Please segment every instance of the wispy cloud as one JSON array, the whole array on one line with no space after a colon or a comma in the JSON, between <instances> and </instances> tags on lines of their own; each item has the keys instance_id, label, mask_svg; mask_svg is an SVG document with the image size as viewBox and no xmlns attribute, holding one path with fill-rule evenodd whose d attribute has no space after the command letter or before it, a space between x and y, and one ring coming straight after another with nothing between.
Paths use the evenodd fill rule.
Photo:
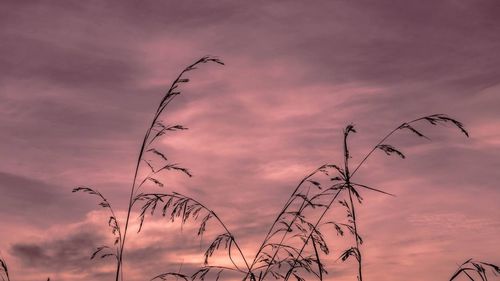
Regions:
<instances>
[{"instance_id":1,"label":"wispy cloud","mask_svg":"<svg viewBox=\"0 0 500 281\"><path fill-rule=\"evenodd\" d=\"M96 1L66 1L60 2L6 1L0 10L0 73L0 172L0 221L2 226L1 252L12 259L16 280L44 279L50 272L51 280L110 280L111 265L87 260L93 245L108 241L105 217L91 211L96 202L70 192L74 186L89 185L102 191L123 214L140 139L155 107L168 84L182 67L204 54L219 55L226 63L226 67L208 67L191 75L192 82L185 86L166 116L166 123L181 123L190 129L163 139L160 146L172 160L189 168L195 176L190 179L165 174L166 189L193 195L218 212L252 255L273 217L298 181L307 173L323 163L341 161L341 129L352 121L360 131L352 139L353 162L357 162L382 135L402 122L425 114L446 113L464 122L471 133L471 139L462 138L452 127L446 134L423 124L420 128L433 140L416 139L403 132L390 141L409 156L405 161L378 154L355 176L398 195L394 199L365 192L366 203L360 210L361 231L366 234L367 278L377 280L400 280L445 279L462 259L474 256L498 262L499 242L493 239L498 231L500 135L498 128L500 96L499 18L500 5L495 1L448 1L383 2L323 1L319 3L204 1L134 3L128 0L113 4ZM187 227L183 232L161 220L150 223L140 237L132 238L126 257L131 281L159 273L161 267L193 269L200 251L200 243ZM334 256L329 264L331 276L343 281L352 277L349 265L338 265Z\"/></svg>"}]
</instances>

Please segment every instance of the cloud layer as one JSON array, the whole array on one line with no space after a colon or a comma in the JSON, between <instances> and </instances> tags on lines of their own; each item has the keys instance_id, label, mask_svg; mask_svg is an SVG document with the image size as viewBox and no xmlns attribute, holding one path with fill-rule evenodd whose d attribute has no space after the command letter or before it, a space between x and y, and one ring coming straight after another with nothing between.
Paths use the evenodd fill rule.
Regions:
<instances>
[{"instance_id":1,"label":"cloud layer","mask_svg":"<svg viewBox=\"0 0 500 281\"><path fill-rule=\"evenodd\" d=\"M250 258L279 209L302 176L326 162L342 163L342 127L353 122L359 132L351 139L354 163L358 163L374 143L401 122L432 113L446 113L464 122L472 136L466 139L453 127L438 130L423 123L418 127L432 139L427 141L402 132L390 141L408 156L405 160L387 157L381 152L370 159L358 173L359 180L398 195L395 199L367 192L359 215L365 239L366 278L376 280L445 280L461 261L471 257L500 263L498 234L500 230L499 188L500 146L500 57L496 54L500 46L499 4L495 1L382 1L265 2L199 1L104 2L100 1L5 1L0 9L0 156L0 190L1 254L8 260L16 280L42 280L50 275L52 280L109 280L113 270L111 261L90 261L88 257L94 247L111 240L104 213L93 212L96 201L70 192L74 186L94 186L107 196L123 216L141 139L155 107L171 81L183 67L205 54L219 55L227 66L206 65L190 75L191 81L169 109L164 121L183 124L190 129L163 138L159 146L171 160L189 168L195 176L189 179L169 174L162 178L168 189L190 194L216 210L235 233ZM153 219L140 236L132 235L126 257L128 280L143 280L167 270L191 270L201 263L203 250L189 225L184 229ZM354 265L334 262L346 241L332 240L334 252L328 265L331 279L351 281L355 273Z\"/></svg>"}]
</instances>

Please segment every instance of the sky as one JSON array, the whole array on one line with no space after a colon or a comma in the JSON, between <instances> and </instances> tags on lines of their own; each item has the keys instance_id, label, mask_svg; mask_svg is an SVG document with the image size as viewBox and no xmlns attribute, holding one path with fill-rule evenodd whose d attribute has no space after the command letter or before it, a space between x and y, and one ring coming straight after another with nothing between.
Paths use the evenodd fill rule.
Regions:
<instances>
[{"instance_id":1,"label":"sky","mask_svg":"<svg viewBox=\"0 0 500 281\"><path fill-rule=\"evenodd\" d=\"M176 173L161 174L163 189L153 184L143 187L148 192L182 192L214 210L235 236L247 258L252 259L274 219L300 180L324 163L343 164L343 128L352 123L357 132L349 137L352 165L356 165L384 135L402 123L426 115L444 113L462 122L471 135L467 139L455 126L436 127L422 121L414 125L431 140L400 130L386 142L403 151L406 160L377 150L356 174L356 181L391 192L395 197L362 190L363 204L356 207L359 229L365 241L362 246L365 280L447 280L460 263L469 258L500 264L500 172L500 5L495 0L393 1L138 1L5 1L0 6L0 256L8 262L12 280L108 280L113 280L113 259L88 259L96 247L114 242L107 224L109 216L92 196L70 192L77 186L90 186L104 194L115 208L119 221L123 222L142 138L164 93L181 70L204 55L218 56L226 65L205 64L187 75L190 80L161 117L168 124L181 124L190 129L165 135L154 145L173 162L190 169L192 179ZM124 257L126 281L147 280L166 271L190 273L203 264L203 253L212 238L223 230L212 221L203 240L196 236L196 225L189 221L184 227L158 215L146 217L144 229L137 235L139 208L134 208ZM353 245L352 236L338 237L332 229L324 230L332 252L324 258L329 274L325 280L356 280L356 262L351 259L343 263L337 259L343 250ZM346 211L335 206L327 216L341 221ZM214 264L230 265L222 250L210 261ZM242 280L229 274L225 280Z\"/></svg>"}]
</instances>

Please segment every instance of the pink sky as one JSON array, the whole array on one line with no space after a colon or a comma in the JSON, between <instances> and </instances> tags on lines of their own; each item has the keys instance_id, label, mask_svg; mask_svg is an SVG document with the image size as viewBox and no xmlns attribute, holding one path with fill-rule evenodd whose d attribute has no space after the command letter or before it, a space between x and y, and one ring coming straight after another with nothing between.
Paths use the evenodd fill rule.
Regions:
<instances>
[{"instance_id":1,"label":"pink sky","mask_svg":"<svg viewBox=\"0 0 500 281\"><path fill-rule=\"evenodd\" d=\"M108 197L123 219L140 141L164 92L180 70L203 55L218 55L227 65L205 65L189 75L190 81L165 115L166 123L180 123L190 129L161 139L160 147L172 160L189 168L195 176L191 179L165 174L166 191L178 191L192 196L214 209L237 236L248 257L252 257L276 215L300 179L325 162L342 164L342 129L352 122L359 132L351 137L352 163L357 163L382 136L405 121L435 113L445 113L463 122L472 136L466 139L455 127L437 129L423 123L419 128L433 140L427 141L402 132L389 141L408 156L404 160L377 152L356 175L360 181L396 194L396 198L363 191L364 203L358 210L360 227L364 240L365 280L447 280L458 264L471 257L500 264L500 172L500 2L492 0L468 1L248 1L3 1L0 10L0 212L0 255L8 261L13 281L44 280L114 280L112 260L88 260L94 248L113 239L106 226L108 215L96 206L95 198L71 193L73 187L84 185L96 188ZM187 273L201 264L208 237L200 242L191 224L182 228L165 220L148 218L144 231L137 235L135 218L125 258L127 281L147 280L160 273L181 268ZM331 233L331 258L327 258L328 280L356 280L356 263L334 261L350 240ZM149 192L162 192L157 187L149 186ZM213 262L228 263L221 255ZM208 234L220 232L214 224Z\"/></svg>"}]
</instances>

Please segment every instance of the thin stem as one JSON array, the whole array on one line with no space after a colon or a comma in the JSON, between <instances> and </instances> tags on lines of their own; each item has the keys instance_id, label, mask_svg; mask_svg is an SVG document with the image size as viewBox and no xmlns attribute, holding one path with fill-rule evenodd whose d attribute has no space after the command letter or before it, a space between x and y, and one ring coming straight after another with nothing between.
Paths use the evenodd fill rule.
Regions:
<instances>
[{"instance_id":1,"label":"thin stem","mask_svg":"<svg viewBox=\"0 0 500 281\"><path fill-rule=\"evenodd\" d=\"M134 200L135 193L137 192L140 186L136 188L138 174L141 162L145 151L148 145L147 142L150 137L151 132L155 124L162 113L166 107L173 99L177 94L173 92L177 87L180 82L183 75L188 71L195 69L195 66L201 63L205 63L209 61L213 61L222 64L224 64L217 59L207 57L203 57L194 63L183 69L183 70L172 83L169 89L164 97L160 103L152 121L144 137L137 160L130 194L128 207L124 230L123 234L123 238L120 245L120 253L117 266L117 270L115 278L115 281L118 281L120 273L123 271L122 266L123 256L129 223ZM123 279L123 273L122 276Z\"/></svg>"},{"instance_id":2,"label":"thin stem","mask_svg":"<svg viewBox=\"0 0 500 281\"><path fill-rule=\"evenodd\" d=\"M463 271L466 276L472 281L474 281L474 280L465 270Z\"/></svg>"},{"instance_id":3,"label":"thin stem","mask_svg":"<svg viewBox=\"0 0 500 281\"><path fill-rule=\"evenodd\" d=\"M318 267L319 279L321 281L323 280L323 270L322 265L320 261L319 254L317 248L316 243L312 243L316 257Z\"/></svg>"},{"instance_id":4,"label":"thin stem","mask_svg":"<svg viewBox=\"0 0 500 281\"><path fill-rule=\"evenodd\" d=\"M358 267L358 281L362 281L362 257L361 252L359 247L359 243L357 227L355 209L354 203L352 197L352 190L353 188L350 181L351 176L349 169L349 161L350 155L348 145L348 141L347 141L349 134L351 131L351 127L347 126L349 127L344 131L344 159L345 181L346 185L348 189L349 198L350 202L350 210L352 217L352 221L354 229L354 233L356 244ZM382 140L383 141L394 132L393 130L387 137ZM369 157L365 157L366 160Z\"/></svg>"},{"instance_id":5,"label":"thin stem","mask_svg":"<svg viewBox=\"0 0 500 281\"><path fill-rule=\"evenodd\" d=\"M348 187L348 190L351 210L350 210L352 215L354 232L356 244L357 253L358 269L358 281L362 281L362 256L361 251L359 247L358 231L357 227L355 210L354 203L352 198L352 194L351 187Z\"/></svg>"},{"instance_id":6,"label":"thin stem","mask_svg":"<svg viewBox=\"0 0 500 281\"><path fill-rule=\"evenodd\" d=\"M120 272L124 270L121 269L123 257L123 251L124 251L127 232L134 199L135 187L137 180L138 173L146 145L145 145L150 133L151 129L158 118L158 114L156 114L154 118L150 127L146 133L142 143L138 158L136 165L133 181L132 188L130 194L128 207L125 225L123 234L123 238L120 247L120 253L118 261L117 270L115 278L115 281L118 281Z\"/></svg>"},{"instance_id":7,"label":"thin stem","mask_svg":"<svg viewBox=\"0 0 500 281\"><path fill-rule=\"evenodd\" d=\"M399 129L400 129L402 125L400 125L400 126L394 129L379 141L369 152L356 167L350 175L352 177L358 170L367 160L374 152L378 147L378 146L384 142Z\"/></svg>"},{"instance_id":8,"label":"thin stem","mask_svg":"<svg viewBox=\"0 0 500 281\"><path fill-rule=\"evenodd\" d=\"M374 152L378 147L380 145L384 142L398 130L402 128L406 125L408 125L422 120L426 118L428 116L424 116L424 117L417 118L411 121L403 123L399 126L391 131L378 142L369 152L356 167L353 171L350 176L352 177Z\"/></svg>"},{"instance_id":9,"label":"thin stem","mask_svg":"<svg viewBox=\"0 0 500 281\"><path fill-rule=\"evenodd\" d=\"M259 257L266 245L266 244L271 237L271 234L274 228L280 219L289 207L293 202L296 194L304 182L305 182L319 171L328 165L323 165L318 168L302 179L296 187L292 194L289 198L271 226L256 254L252 263L250 267L249 271L243 280L246 280L251 273L255 266ZM299 216L297 215L294 220Z\"/></svg>"},{"instance_id":10,"label":"thin stem","mask_svg":"<svg viewBox=\"0 0 500 281\"><path fill-rule=\"evenodd\" d=\"M268 273L272 264L274 261L280 249L281 245L283 245L284 239L285 239L287 234L288 234L288 231L283 234L283 235L280 242L279 241L278 246L272 257L272 258L268 264L268 266L260 279L262 280ZM306 194L306 197L302 198L303 199L300 208L299 206L299 210L297 213L290 224L289 230L295 221L299 216L302 212L304 207L305 207L307 202L306 201L307 195L309 194L310 188Z\"/></svg>"},{"instance_id":11,"label":"thin stem","mask_svg":"<svg viewBox=\"0 0 500 281\"><path fill-rule=\"evenodd\" d=\"M308 242L311 238L313 233L317 228L323 219L326 214L333 204L340 193L341 193L342 189L339 189L335 195L329 203L315 224L308 237L304 243L300 251L298 256L294 261L294 263L290 270L287 273L286 278L285 276L285 281L289 279L298 262L297 261L298 257L303 253Z\"/></svg>"},{"instance_id":12,"label":"thin stem","mask_svg":"<svg viewBox=\"0 0 500 281\"><path fill-rule=\"evenodd\" d=\"M236 241L235 238L228 229L225 225L216 214L212 211L211 212L211 213L221 224L225 230L231 237L231 238L242 258L248 270L250 271L250 267L239 245Z\"/></svg>"}]
</instances>

